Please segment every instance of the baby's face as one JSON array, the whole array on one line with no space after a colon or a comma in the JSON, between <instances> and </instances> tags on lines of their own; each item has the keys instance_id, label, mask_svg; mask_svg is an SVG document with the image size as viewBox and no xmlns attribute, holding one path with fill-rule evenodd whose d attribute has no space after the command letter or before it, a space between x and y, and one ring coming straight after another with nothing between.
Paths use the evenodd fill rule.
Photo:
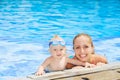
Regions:
<instances>
[{"instance_id":1,"label":"baby's face","mask_svg":"<svg viewBox=\"0 0 120 80\"><path fill-rule=\"evenodd\" d=\"M53 57L60 58L64 56L66 52L66 50L65 46L58 45L54 46L51 45L50 48L50 52Z\"/></svg>"}]
</instances>

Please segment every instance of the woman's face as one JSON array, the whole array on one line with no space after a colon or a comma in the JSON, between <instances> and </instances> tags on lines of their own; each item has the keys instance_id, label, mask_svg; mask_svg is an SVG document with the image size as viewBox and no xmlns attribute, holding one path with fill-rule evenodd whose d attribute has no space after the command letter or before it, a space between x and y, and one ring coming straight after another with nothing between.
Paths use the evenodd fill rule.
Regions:
<instances>
[{"instance_id":1,"label":"woman's face","mask_svg":"<svg viewBox=\"0 0 120 80\"><path fill-rule=\"evenodd\" d=\"M81 37L77 37L74 42L74 48L75 54L76 56L79 60L85 62L83 61L88 61L90 56L93 52L94 49L93 46L92 46L90 41L88 37L84 36L79 36Z\"/></svg>"}]
</instances>

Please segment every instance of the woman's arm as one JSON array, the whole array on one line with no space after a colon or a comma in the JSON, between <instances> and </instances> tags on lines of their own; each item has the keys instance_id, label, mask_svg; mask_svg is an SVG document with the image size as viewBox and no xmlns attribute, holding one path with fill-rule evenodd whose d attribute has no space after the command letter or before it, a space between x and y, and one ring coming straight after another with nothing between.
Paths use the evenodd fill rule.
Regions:
<instances>
[{"instance_id":1,"label":"woman's arm","mask_svg":"<svg viewBox=\"0 0 120 80\"><path fill-rule=\"evenodd\" d=\"M69 63L67 63L66 68L66 69L70 69L76 66L76 65ZM78 60L75 55L72 59Z\"/></svg>"},{"instance_id":2,"label":"woman's arm","mask_svg":"<svg viewBox=\"0 0 120 80\"><path fill-rule=\"evenodd\" d=\"M70 69L74 67L75 67L75 65L68 63L67 62L66 69Z\"/></svg>"},{"instance_id":3,"label":"woman's arm","mask_svg":"<svg viewBox=\"0 0 120 80\"><path fill-rule=\"evenodd\" d=\"M72 64L81 66L85 66L85 63L78 60L74 59L67 58L67 63L71 63Z\"/></svg>"},{"instance_id":4,"label":"woman's arm","mask_svg":"<svg viewBox=\"0 0 120 80\"><path fill-rule=\"evenodd\" d=\"M100 55L96 54L95 54L91 56L90 63L97 65L98 63L107 64L107 59L104 57Z\"/></svg>"}]
</instances>

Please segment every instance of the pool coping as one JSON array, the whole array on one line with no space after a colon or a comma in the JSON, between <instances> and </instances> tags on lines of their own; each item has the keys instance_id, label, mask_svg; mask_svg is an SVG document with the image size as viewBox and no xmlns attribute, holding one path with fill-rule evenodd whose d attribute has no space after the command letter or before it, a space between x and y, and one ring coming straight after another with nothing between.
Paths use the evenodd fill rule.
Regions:
<instances>
[{"instance_id":1,"label":"pool coping","mask_svg":"<svg viewBox=\"0 0 120 80\"><path fill-rule=\"evenodd\" d=\"M39 76L31 75L25 76L27 77L17 78L18 77L7 79L8 80L47 80L56 79L60 79L69 77L80 76L89 74L94 73L100 73L100 72L113 70L120 69L120 62L113 62L115 63L104 64L106 65L99 66L92 68L86 68L74 69L70 69L62 71L53 72L44 74L44 75Z\"/></svg>"}]
</instances>

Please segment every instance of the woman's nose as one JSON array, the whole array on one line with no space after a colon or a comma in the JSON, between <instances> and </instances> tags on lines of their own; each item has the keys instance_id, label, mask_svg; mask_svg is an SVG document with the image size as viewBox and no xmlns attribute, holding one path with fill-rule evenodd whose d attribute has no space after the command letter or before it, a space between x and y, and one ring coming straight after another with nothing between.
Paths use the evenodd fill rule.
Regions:
<instances>
[{"instance_id":1,"label":"woman's nose","mask_svg":"<svg viewBox=\"0 0 120 80\"><path fill-rule=\"evenodd\" d=\"M81 53L84 53L84 49L82 47L81 49Z\"/></svg>"}]
</instances>

